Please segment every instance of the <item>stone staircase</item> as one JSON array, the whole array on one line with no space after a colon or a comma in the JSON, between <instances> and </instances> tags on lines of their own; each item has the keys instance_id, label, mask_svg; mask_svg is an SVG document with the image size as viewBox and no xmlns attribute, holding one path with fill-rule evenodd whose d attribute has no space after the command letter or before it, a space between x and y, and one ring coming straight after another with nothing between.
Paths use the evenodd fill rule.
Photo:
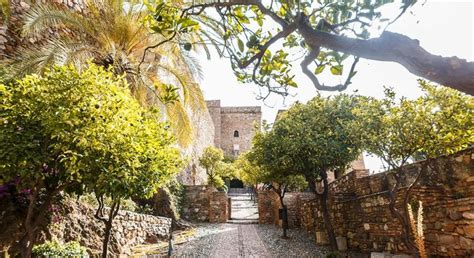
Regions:
<instances>
[{"instance_id":1,"label":"stone staircase","mask_svg":"<svg viewBox=\"0 0 474 258\"><path fill-rule=\"evenodd\" d=\"M228 195L231 199L232 210L231 213L231 218L227 223L238 224L258 224L258 208L256 203L251 198L251 193L247 189L241 188L229 188Z\"/></svg>"}]
</instances>

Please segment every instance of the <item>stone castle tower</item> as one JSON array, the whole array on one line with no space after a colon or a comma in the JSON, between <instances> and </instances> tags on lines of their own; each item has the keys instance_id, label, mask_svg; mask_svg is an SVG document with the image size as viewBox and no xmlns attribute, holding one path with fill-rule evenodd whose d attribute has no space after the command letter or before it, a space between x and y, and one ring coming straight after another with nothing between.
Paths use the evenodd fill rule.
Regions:
<instances>
[{"instance_id":1,"label":"stone castle tower","mask_svg":"<svg viewBox=\"0 0 474 258\"><path fill-rule=\"evenodd\" d=\"M251 147L251 143L256 129L260 128L262 115L261 106L222 107L220 101L221 100L208 100L206 103L214 125L214 146L222 149L226 155L235 157L244 152L248 151Z\"/></svg>"}]
</instances>

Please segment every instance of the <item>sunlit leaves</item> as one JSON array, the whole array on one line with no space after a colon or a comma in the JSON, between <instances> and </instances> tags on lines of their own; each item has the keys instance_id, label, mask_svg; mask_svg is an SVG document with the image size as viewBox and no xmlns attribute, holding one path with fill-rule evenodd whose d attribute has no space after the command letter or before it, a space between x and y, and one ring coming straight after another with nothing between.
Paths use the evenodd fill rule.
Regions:
<instances>
[{"instance_id":1,"label":"sunlit leaves","mask_svg":"<svg viewBox=\"0 0 474 258\"><path fill-rule=\"evenodd\" d=\"M343 70L343 66L341 65L335 65L337 66L332 66L330 69L331 73L334 75L342 75Z\"/></svg>"},{"instance_id":2,"label":"sunlit leaves","mask_svg":"<svg viewBox=\"0 0 474 258\"><path fill-rule=\"evenodd\" d=\"M242 40L241 39L237 39L238 47L240 52L244 52L244 44Z\"/></svg>"},{"instance_id":3,"label":"sunlit leaves","mask_svg":"<svg viewBox=\"0 0 474 258\"><path fill-rule=\"evenodd\" d=\"M473 98L453 90L442 87L434 87L423 81L419 81L421 86L426 94L414 100L410 100L405 98L397 99L395 93L389 89L386 90L386 98L382 100L373 99L366 102L354 111L359 118L361 128L365 128L359 134L366 140L366 150L380 157L391 167L397 167L419 157L430 158L435 158L441 155L451 154L474 144L474 111Z\"/></svg>"},{"instance_id":4,"label":"sunlit leaves","mask_svg":"<svg viewBox=\"0 0 474 258\"><path fill-rule=\"evenodd\" d=\"M179 7L166 3L166 1L157 1L156 5L147 4L147 7L152 14L144 19L149 25L152 30L156 33L161 35L167 38L171 37L176 34L181 33L188 33L199 29L199 25L197 21L181 15L181 11Z\"/></svg>"},{"instance_id":5,"label":"sunlit leaves","mask_svg":"<svg viewBox=\"0 0 474 258\"><path fill-rule=\"evenodd\" d=\"M321 65L317 66L314 73L317 74L319 74L323 72L325 68L325 65Z\"/></svg>"},{"instance_id":6,"label":"sunlit leaves","mask_svg":"<svg viewBox=\"0 0 474 258\"><path fill-rule=\"evenodd\" d=\"M166 124L158 122L158 114L156 110L146 110L131 96L126 81L122 78L117 78L110 72L91 64L89 68L79 72L71 66L55 67L48 71L43 76L29 75L11 85L0 87L2 98L0 105L0 155L2 162L0 169L3 178L8 179L21 177L23 187L31 187L35 185L52 188L73 183L74 187L65 190L95 192L99 195L108 195L117 198L137 196L146 198L155 192L157 187L178 171L181 164L178 150L173 147L174 141L170 132L165 129Z\"/></svg>"},{"instance_id":7,"label":"sunlit leaves","mask_svg":"<svg viewBox=\"0 0 474 258\"><path fill-rule=\"evenodd\" d=\"M211 11L198 14L201 16L214 15L218 17L212 25L206 22L200 22L201 29L216 32L214 42L219 42L227 57L231 60L232 68L238 80L244 82L252 82L266 88L271 92L276 92L285 95L289 86L297 86L293 79L293 68L287 64L301 58L293 58L300 53L307 53L311 48L315 48L319 46L310 46L298 29L284 36L280 40L275 40L275 36L293 23L298 22L297 27L304 23L309 27L321 32L342 35L355 38L366 39L370 38L369 28L374 22L385 23L390 22L382 15L380 8L393 1L387 0L365 1L312 1L308 0L294 1L279 0L270 2L240 3L220 5L216 2L216 14ZM321 73L327 64L332 75L339 76L343 74L344 61L347 57L335 52L322 49L321 55L318 59L318 64L313 68L316 75ZM278 58L260 58L263 53L267 55L268 50L274 57L277 51L282 51L289 54ZM416 1L407 0L400 4L403 13L408 7L413 5ZM200 9L200 4L187 13L192 18ZM269 69L285 66L285 67L272 73ZM265 47L263 46L271 40L277 42ZM350 73L347 81L349 82L356 73ZM213 9L209 7L205 11Z\"/></svg>"},{"instance_id":8,"label":"sunlit leaves","mask_svg":"<svg viewBox=\"0 0 474 258\"><path fill-rule=\"evenodd\" d=\"M207 181L208 185L211 185L221 190L224 185L224 178L234 177L237 173L236 169L232 163L228 163L224 162L224 156L223 151L214 147L210 146L205 148L203 154L199 157L199 161L200 165L206 169Z\"/></svg>"},{"instance_id":9,"label":"sunlit leaves","mask_svg":"<svg viewBox=\"0 0 474 258\"><path fill-rule=\"evenodd\" d=\"M318 96L306 104L295 104L278 119L270 132L257 134L254 139L252 151L248 155L266 170L271 172L274 177L278 175L285 177L292 174L302 175L313 179L319 176L320 172L343 167L356 158L360 152L361 142L356 135L352 133L351 125L355 118L351 110L360 102L359 98L344 95L328 99Z\"/></svg>"}]
</instances>

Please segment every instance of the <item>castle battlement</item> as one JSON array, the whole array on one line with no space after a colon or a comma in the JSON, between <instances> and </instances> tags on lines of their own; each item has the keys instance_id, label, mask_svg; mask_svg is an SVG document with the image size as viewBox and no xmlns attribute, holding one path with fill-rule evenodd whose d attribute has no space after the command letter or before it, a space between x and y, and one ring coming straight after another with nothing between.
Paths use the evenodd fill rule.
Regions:
<instances>
[{"instance_id":1,"label":"castle battlement","mask_svg":"<svg viewBox=\"0 0 474 258\"><path fill-rule=\"evenodd\" d=\"M221 101L219 100L206 100L206 103L207 107L220 107L220 105Z\"/></svg>"},{"instance_id":2,"label":"castle battlement","mask_svg":"<svg viewBox=\"0 0 474 258\"><path fill-rule=\"evenodd\" d=\"M221 113L261 113L261 107L259 106L241 106L237 107L221 107Z\"/></svg>"}]
</instances>

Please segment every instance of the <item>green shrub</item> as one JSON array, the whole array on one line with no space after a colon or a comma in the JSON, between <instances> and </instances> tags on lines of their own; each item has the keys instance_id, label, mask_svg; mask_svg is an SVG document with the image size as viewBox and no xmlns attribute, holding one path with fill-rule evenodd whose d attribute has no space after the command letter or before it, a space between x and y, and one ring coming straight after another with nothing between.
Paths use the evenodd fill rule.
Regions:
<instances>
[{"instance_id":1,"label":"green shrub","mask_svg":"<svg viewBox=\"0 0 474 258\"><path fill-rule=\"evenodd\" d=\"M171 207L170 207L175 214L175 217L179 219L181 213L184 196L185 192L184 191L184 186L175 178L174 178L168 182L163 188L164 190L168 192L170 199Z\"/></svg>"},{"instance_id":2,"label":"green shrub","mask_svg":"<svg viewBox=\"0 0 474 258\"><path fill-rule=\"evenodd\" d=\"M89 257L85 247L81 246L78 242L74 241L69 242L65 244L62 244L55 241L47 241L43 244L37 245L33 247L33 254L38 257Z\"/></svg>"},{"instance_id":3,"label":"green shrub","mask_svg":"<svg viewBox=\"0 0 474 258\"><path fill-rule=\"evenodd\" d=\"M86 193L88 194L84 194L79 197L79 201L84 204L86 204L93 207L97 207L98 203L94 193ZM120 209L129 211L136 212L138 208L138 206L133 200L129 199L125 199L121 201L121 204ZM111 198L109 197L105 197L104 199L104 203L106 207L111 207L113 203Z\"/></svg>"}]
</instances>

